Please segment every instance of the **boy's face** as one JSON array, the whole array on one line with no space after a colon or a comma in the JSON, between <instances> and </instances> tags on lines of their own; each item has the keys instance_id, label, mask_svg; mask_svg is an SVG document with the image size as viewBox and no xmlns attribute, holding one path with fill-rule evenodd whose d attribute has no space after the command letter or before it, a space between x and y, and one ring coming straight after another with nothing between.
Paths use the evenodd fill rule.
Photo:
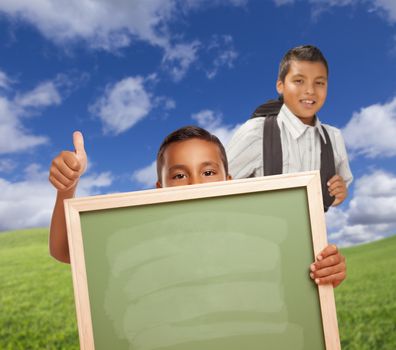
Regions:
<instances>
[{"instance_id":1,"label":"boy's face","mask_svg":"<svg viewBox=\"0 0 396 350\"><path fill-rule=\"evenodd\" d=\"M221 158L220 151L217 145L211 142L195 138L193 139L171 143L166 149L163 155L162 176L162 183L157 182L157 187L166 187L196 184L210 182L221 181L231 179L225 172L224 166Z\"/></svg>"},{"instance_id":2,"label":"boy's face","mask_svg":"<svg viewBox=\"0 0 396 350\"><path fill-rule=\"evenodd\" d=\"M325 65L321 62L299 61L293 60L290 64L290 68L283 83L280 79L277 82L277 89L278 93L283 95L285 104L303 123L313 125L315 115L324 104L327 94L327 73Z\"/></svg>"}]
</instances>

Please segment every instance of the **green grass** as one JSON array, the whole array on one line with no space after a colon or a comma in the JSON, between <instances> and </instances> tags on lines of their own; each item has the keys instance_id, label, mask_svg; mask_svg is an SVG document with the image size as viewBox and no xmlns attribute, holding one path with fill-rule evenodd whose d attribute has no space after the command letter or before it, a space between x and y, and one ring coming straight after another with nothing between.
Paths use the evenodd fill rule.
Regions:
<instances>
[{"instance_id":1,"label":"green grass","mask_svg":"<svg viewBox=\"0 0 396 350\"><path fill-rule=\"evenodd\" d=\"M48 256L48 229L34 229L30 230L0 233L0 350L31 349L79 349L72 284L71 274L69 265L59 263Z\"/></svg>"},{"instance_id":2,"label":"green grass","mask_svg":"<svg viewBox=\"0 0 396 350\"><path fill-rule=\"evenodd\" d=\"M341 250L347 259L347 280L335 290L340 333L343 349L358 350L372 349L391 350L396 350L396 235L376 242Z\"/></svg>"},{"instance_id":3,"label":"green grass","mask_svg":"<svg viewBox=\"0 0 396 350\"><path fill-rule=\"evenodd\" d=\"M79 349L70 266L56 262L49 257L47 243L48 229L33 229L29 230L0 233L0 349L24 349ZM364 245L342 250L347 259L348 278L336 291L336 298L340 332L343 349L356 350L373 349L396 350L396 235L387 239Z\"/></svg>"}]
</instances>

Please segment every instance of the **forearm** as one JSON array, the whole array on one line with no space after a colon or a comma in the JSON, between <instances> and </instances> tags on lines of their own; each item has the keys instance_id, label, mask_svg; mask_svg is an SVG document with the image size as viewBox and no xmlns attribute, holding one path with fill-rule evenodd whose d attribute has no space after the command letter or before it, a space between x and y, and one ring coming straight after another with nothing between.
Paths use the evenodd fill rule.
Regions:
<instances>
[{"instance_id":1,"label":"forearm","mask_svg":"<svg viewBox=\"0 0 396 350\"><path fill-rule=\"evenodd\" d=\"M70 263L69 247L68 244L66 223L64 209L64 199L73 198L75 191L75 187L63 192L58 191L54 209L51 221L49 239L49 249L51 256L60 261L66 263Z\"/></svg>"}]
</instances>

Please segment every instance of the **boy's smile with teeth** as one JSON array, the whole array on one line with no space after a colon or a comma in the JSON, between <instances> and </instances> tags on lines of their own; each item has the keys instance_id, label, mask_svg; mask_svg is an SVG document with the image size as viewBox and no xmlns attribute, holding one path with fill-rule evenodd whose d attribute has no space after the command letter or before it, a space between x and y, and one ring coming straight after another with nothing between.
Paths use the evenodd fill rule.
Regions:
<instances>
[{"instance_id":1,"label":"boy's smile with teeth","mask_svg":"<svg viewBox=\"0 0 396 350\"><path fill-rule=\"evenodd\" d=\"M310 125L314 125L316 112L321 108L325 101L327 94L327 71L325 66L322 62L299 61L294 60L291 61L289 70L285 77L284 81L278 80L277 83L277 90L279 94L283 95L284 102L293 114L297 116L303 123ZM301 96L307 96L302 99Z\"/></svg>"}]
</instances>

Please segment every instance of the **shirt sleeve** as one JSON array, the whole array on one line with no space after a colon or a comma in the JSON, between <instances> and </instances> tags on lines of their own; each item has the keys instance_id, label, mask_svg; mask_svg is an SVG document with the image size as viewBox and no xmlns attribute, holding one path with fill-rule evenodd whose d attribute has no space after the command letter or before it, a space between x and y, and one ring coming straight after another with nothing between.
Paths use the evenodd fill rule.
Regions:
<instances>
[{"instance_id":1,"label":"shirt sleeve","mask_svg":"<svg viewBox=\"0 0 396 350\"><path fill-rule=\"evenodd\" d=\"M241 126L235 133L226 147L226 151L229 165L229 174L235 179L261 176L263 173L262 169L263 165L262 162L263 142L262 138L263 134L263 122L264 118L253 118L255 119L250 119Z\"/></svg>"},{"instance_id":2,"label":"shirt sleeve","mask_svg":"<svg viewBox=\"0 0 396 350\"><path fill-rule=\"evenodd\" d=\"M341 132L339 129L332 127L334 138L333 142L332 140L335 159L336 173L342 177L348 187L353 182L353 176L350 167L347 153L344 140Z\"/></svg>"}]
</instances>

